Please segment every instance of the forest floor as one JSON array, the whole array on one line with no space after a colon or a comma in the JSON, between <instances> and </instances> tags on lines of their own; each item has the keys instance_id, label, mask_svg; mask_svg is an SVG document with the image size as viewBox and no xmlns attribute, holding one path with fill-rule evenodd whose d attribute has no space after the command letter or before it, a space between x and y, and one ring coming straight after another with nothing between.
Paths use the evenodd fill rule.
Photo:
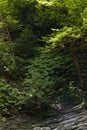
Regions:
<instances>
[{"instance_id":1,"label":"forest floor","mask_svg":"<svg viewBox=\"0 0 87 130\"><path fill-rule=\"evenodd\" d=\"M3 117L0 122L0 130L33 130L33 128L37 128L38 127L42 129L40 130L44 130L42 128L48 127L52 130L87 130L87 109L84 109L82 106L82 104L78 104L80 105L72 106L68 106L61 108L59 114L57 112L57 116L55 117L53 117L43 120L39 118L35 117L30 117L27 115L22 114L12 117L8 118L7 120ZM38 128L37 130L39 130Z\"/></svg>"},{"instance_id":2,"label":"forest floor","mask_svg":"<svg viewBox=\"0 0 87 130\"><path fill-rule=\"evenodd\" d=\"M25 114L26 115L22 114L19 114L21 115L17 115L12 117L7 118L3 117L2 118L0 122L0 130L31 130L35 127L40 126L43 124L44 124L45 120L44 122L41 118L41 121L40 118L32 117L29 116Z\"/></svg>"}]
</instances>

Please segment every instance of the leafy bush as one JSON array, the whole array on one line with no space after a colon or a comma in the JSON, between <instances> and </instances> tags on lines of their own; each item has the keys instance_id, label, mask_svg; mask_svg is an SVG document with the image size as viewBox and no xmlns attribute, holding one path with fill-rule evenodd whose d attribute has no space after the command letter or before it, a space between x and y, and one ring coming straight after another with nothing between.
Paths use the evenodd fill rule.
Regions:
<instances>
[{"instance_id":1,"label":"leafy bush","mask_svg":"<svg viewBox=\"0 0 87 130\"><path fill-rule=\"evenodd\" d=\"M12 113L16 112L20 109L23 102L23 96L21 92L16 88L14 88L7 83L4 79L0 79L0 113L4 114L2 113L6 114L4 113L8 113L8 114L12 112Z\"/></svg>"},{"instance_id":2,"label":"leafy bush","mask_svg":"<svg viewBox=\"0 0 87 130\"><path fill-rule=\"evenodd\" d=\"M79 88L75 87L73 81L69 83L68 87L64 88L61 88L59 91L60 101L61 99L62 103L67 104L77 104L83 102L84 98L84 94Z\"/></svg>"},{"instance_id":3,"label":"leafy bush","mask_svg":"<svg viewBox=\"0 0 87 130\"><path fill-rule=\"evenodd\" d=\"M70 71L73 73L72 71L73 69L72 65L67 65L67 67L64 65L69 63L71 59L67 56L67 57L60 55L61 54L55 51L57 50L52 50L48 47L43 50L42 54L41 54L37 57L36 58L29 61L29 64L31 64L27 66L27 70L26 77L24 81L25 89L26 87L27 97L25 101L26 106L28 106L28 108L32 110L31 107L31 106L37 109L41 109L45 107L46 109L46 106L50 105L50 103L57 98L59 93L59 89L67 86L69 81L68 80L68 76L70 79ZM65 63L64 61L65 59Z\"/></svg>"},{"instance_id":4,"label":"leafy bush","mask_svg":"<svg viewBox=\"0 0 87 130\"><path fill-rule=\"evenodd\" d=\"M15 60L15 56L14 58L12 47L10 43L8 42L0 42L0 74L1 76L6 78L10 76L8 75L11 75L15 69L16 67Z\"/></svg>"}]
</instances>

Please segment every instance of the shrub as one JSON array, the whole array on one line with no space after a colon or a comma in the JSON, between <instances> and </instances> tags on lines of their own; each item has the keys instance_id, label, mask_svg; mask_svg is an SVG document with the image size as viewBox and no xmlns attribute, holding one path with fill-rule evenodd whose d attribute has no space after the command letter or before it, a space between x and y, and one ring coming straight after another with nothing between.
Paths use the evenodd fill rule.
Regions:
<instances>
[{"instance_id":1,"label":"shrub","mask_svg":"<svg viewBox=\"0 0 87 130\"><path fill-rule=\"evenodd\" d=\"M52 50L48 48L47 50L47 47L45 51L45 48L42 53L37 57L36 58L29 61L29 65L27 66L27 70L26 77L24 81L24 84L26 88L26 96L27 94L26 98L25 103L29 110L33 108L34 109L41 109L45 107L46 109L46 106L50 105L50 102L51 104L53 100L57 99L57 98L59 95L59 89L61 88L65 88L68 84L68 77L71 78L70 75L70 71L74 70L73 69L72 65L69 65L70 60L72 60L68 57L70 56L66 56L66 57L59 55L61 54L55 51L57 50ZM64 65L67 64L67 66Z\"/></svg>"},{"instance_id":2,"label":"shrub","mask_svg":"<svg viewBox=\"0 0 87 130\"><path fill-rule=\"evenodd\" d=\"M23 102L23 97L22 92L21 92L16 88L11 87L13 86L9 86L11 85L7 83L4 79L0 79L0 113L3 114L9 114L10 113L11 115L11 111L13 113L18 111L20 109Z\"/></svg>"},{"instance_id":3,"label":"shrub","mask_svg":"<svg viewBox=\"0 0 87 130\"><path fill-rule=\"evenodd\" d=\"M84 97L84 93L78 88L74 86L73 81L69 83L68 87L64 88L61 88L59 91L60 101L61 99L62 103L67 104L73 104L73 105L83 102Z\"/></svg>"}]
</instances>

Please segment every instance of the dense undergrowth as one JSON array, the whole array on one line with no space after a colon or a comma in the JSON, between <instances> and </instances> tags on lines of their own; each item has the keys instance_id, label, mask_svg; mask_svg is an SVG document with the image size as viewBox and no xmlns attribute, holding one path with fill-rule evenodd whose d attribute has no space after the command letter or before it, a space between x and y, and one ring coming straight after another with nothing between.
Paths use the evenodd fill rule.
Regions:
<instances>
[{"instance_id":1,"label":"dense undergrowth","mask_svg":"<svg viewBox=\"0 0 87 130\"><path fill-rule=\"evenodd\" d=\"M24 112L25 113L29 113L30 115L34 115L37 113L43 116L51 116L51 113L54 114L52 106L55 102L60 103L65 105L68 104L77 104L85 101L85 107L87 103L87 87L86 89L87 83L87 58L86 60L87 52L87 6L86 8L87 1L83 2L78 0L77 1L71 0L66 1L66 0L61 1L51 0L47 1L43 0L42 1L38 0L30 0L32 1L22 0L18 1L16 0L12 1L4 0L0 0L0 19L1 17L0 24L0 114L5 115L11 115L20 113Z\"/></svg>"}]
</instances>

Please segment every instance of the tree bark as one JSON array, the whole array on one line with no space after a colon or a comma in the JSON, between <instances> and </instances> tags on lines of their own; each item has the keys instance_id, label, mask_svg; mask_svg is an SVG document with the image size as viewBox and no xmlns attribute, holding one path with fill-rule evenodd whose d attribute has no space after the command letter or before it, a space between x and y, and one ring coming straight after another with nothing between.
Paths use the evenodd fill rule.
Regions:
<instances>
[{"instance_id":1,"label":"tree bark","mask_svg":"<svg viewBox=\"0 0 87 130\"><path fill-rule=\"evenodd\" d=\"M75 51L75 47L76 46L72 45L70 47L70 52L72 56L75 69L76 69L79 79L79 84L81 89L83 90L84 88L84 83L83 79L82 74L79 63L78 62L77 56Z\"/></svg>"}]
</instances>

